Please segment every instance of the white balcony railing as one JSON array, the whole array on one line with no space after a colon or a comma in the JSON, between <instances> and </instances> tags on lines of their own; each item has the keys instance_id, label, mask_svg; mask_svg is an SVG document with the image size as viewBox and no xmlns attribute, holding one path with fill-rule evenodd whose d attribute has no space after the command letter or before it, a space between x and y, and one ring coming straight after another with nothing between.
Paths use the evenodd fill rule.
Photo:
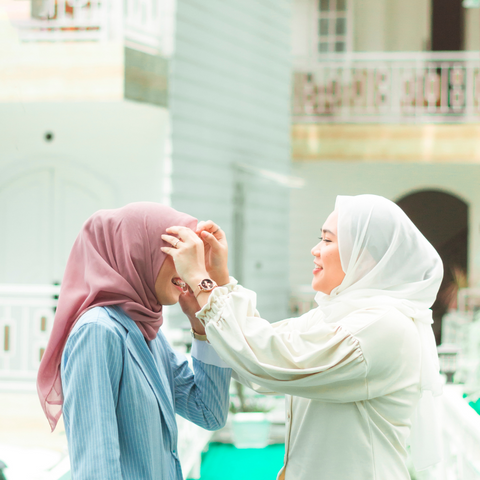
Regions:
<instances>
[{"instance_id":1,"label":"white balcony railing","mask_svg":"<svg viewBox=\"0 0 480 480\"><path fill-rule=\"evenodd\" d=\"M122 2L115 0L31 0L31 12L23 19L13 20L13 24L17 27L21 41L47 41L51 42L74 41L101 41L125 39L126 44L135 48L143 49L154 54L171 55L173 48L173 39L175 0L126 0Z\"/></svg>"},{"instance_id":2,"label":"white balcony railing","mask_svg":"<svg viewBox=\"0 0 480 480\"><path fill-rule=\"evenodd\" d=\"M91 41L106 40L109 35L110 20L112 12L112 7L108 0L46 0L42 1L32 0L32 13L31 18L13 22L18 29L20 39L24 41Z\"/></svg>"},{"instance_id":3,"label":"white balcony railing","mask_svg":"<svg viewBox=\"0 0 480 480\"><path fill-rule=\"evenodd\" d=\"M442 397L442 429L443 451L443 461L434 480L480 480L480 416L468 404L462 396L463 386L459 385L446 385Z\"/></svg>"},{"instance_id":4,"label":"white balcony railing","mask_svg":"<svg viewBox=\"0 0 480 480\"><path fill-rule=\"evenodd\" d=\"M160 53L165 56L171 56L173 49L173 36L174 22L175 0L124 0L124 37L127 45L131 45L135 48L145 49L153 53Z\"/></svg>"},{"instance_id":5,"label":"white balcony railing","mask_svg":"<svg viewBox=\"0 0 480 480\"><path fill-rule=\"evenodd\" d=\"M57 302L60 287L51 285L0 285L0 383L3 388L24 389L34 389L36 377L41 358L46 347L53 324L54 312Z\"/></svg>"},{"instance_id":6,"label":"white balcony railing","mask_svg":"<svg viewBox=\"0 0 480 480\"><path fill-rule=\"evenodd\" d=\"M314 61L297 59L294 68L293 105L293 122L370 122L385 121L406 123L411 122L478 122L480 118L480 52L423 52L393 53L368 53L336 54L320 57Z\"/></svg>"}]
</instances>

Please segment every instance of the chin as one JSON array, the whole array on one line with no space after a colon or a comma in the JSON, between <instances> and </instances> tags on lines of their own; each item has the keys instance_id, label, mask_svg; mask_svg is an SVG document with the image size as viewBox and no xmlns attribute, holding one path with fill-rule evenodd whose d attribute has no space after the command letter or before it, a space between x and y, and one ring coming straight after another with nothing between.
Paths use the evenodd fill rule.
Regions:
<instances>
[{"instance_id":1,"label":"chin","mask_svg":"<svg viewBox=\"0 0 480 480\"><path fill-rule=\"evenodd\" d=\"M179 301L179 296L175 296L177 297L173 298L170 304L170 305L174 305L178 303Z\"/></svg>"},{"instance_id":2,"label":"chin","mask_svg":"<svg viewBox=\"0 0 480 480\"><path fill-rule=\"evenodd\" d=\"M323 293L328 294L332 291L331 290L329 291L325 291L328 289L326 289L320 285L319 285L314 282L312 282L312 287L314 291Z\"/></svg>"},{"instance_id":3,"label":"chin","mask_svg":"<svg viewBox=\"0 0 480 480\"><path fill-rule=\"evenodd\" d=\"M165 302L162 304L165 306L169 306L177 304L179 302L180 294L176 292L175 293L171 295L169 299Z\"/></svg>"}]
</instances>

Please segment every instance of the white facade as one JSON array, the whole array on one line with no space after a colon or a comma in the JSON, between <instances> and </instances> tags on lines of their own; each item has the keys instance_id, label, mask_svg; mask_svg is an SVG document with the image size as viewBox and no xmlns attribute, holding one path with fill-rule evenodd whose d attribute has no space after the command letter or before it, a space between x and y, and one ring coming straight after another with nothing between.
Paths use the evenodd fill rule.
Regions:
<instances>
[{"instance_id":1,"label":"white facade","mask_svg":"<svg viewBox=\"0 0 480 480\"><path fill-rule=\"evenodd\" d=\"M117 4L95 2L73 10L73 17L65 11L72 6L63 2L43 2L37 18L30 17L30 2L3 0L0 4L0 125L0 218L3 226L0 241L0 284L35 284L50 285L61 280L71 246L84 221L98 209L119 207L129 202L142 200L159 201L163 199L165 141L168 133L168 111L164 108L124 100L124 45L121 12ZM127 23L130 38L133 28L142 26L133 13Z\"/></svg>"},{"instance_id":2,"label":"white facade","mask_svg":"<svg viewBox=\"0 0 480 480\"><path fill-rule=\"evenodd\" d=\"M104 103L96 102L60 103L0 103L0 113L3 125L0 131L0 217L2 225L0 240L0 283L50 284L61 281L69 251L84 221L97 210L104 208L115 208L133 201L162 201L163 155L168 118L167 110L157 107L125 101ZM54 136L49 142L45 137L49 134Z\"/></svg>"},{"instance_id":3,"label":"white facade","mask_svg":"<svg viewBox=\"0 0 480 480\"><path fill-rule=\"evenodd\" d=\"M431 52L432 9L430 0L349 0L348 30L351 38L350 49L346 54L318 54L318 25L311 21L322 0L295 0L293 19L294 90L293 99L293 173L307 181L304 189L291 192L290 233L291 287L310 284L311 278L311 248L317 241L322 223L333 209L336 194L353 195L361 193L379 194L396 201L409 194L424 190L440 190L462 199L468 205L468 277L473 286L480 281L480 197L477 181L480 167L476 153L475 135L471 135L471 148L466 148L465 137L456 136L452 127L449 145L442 143L443 136L434 138L429 124L470 124L473 129L480 119L480 8L463 9L463 52ZM420 141L414 146L407 137L384 136L383 124L399 125L410 124L412 136ZM342 135L342 123L347 130L349 124L367 124L361 129ZM371 141L367 146L362 136L368 129ZM423 154L435 148L437 157ZM308 128L308 124L323 124L318 128ZM382 153L377 149L382 144Z\"/></svg>"},{"instance_id":4,"label":"white facade","mask_svg":"<svg viewBox=\"0 0 480 480\"><path fill-rule=\"evenodd\" d=\"M348 8L348 31L351 38L349 45L349 50L355 52L417 52L430 50L431 16L431 0L346 0ZM298 58L315 57L318 53L316 38L318 34L318 25L315 20L320 0L294 0L293 23L293 55ZM476 8L464 8L464 31L463 50L480 50L480 10Z\"/></svg>"},{"instance_id":5,"label":"white facade","mask_svg":"<svg viewBox=\"0 0 480 480\"><path fill-rule=\"evenodd\" d=\"M469 205L469 273L473 283L480 281L480 190L477 185L480 174L480 165L379 163L318 161L319 162L294 162L293 171L296 175L305 179L307 185L302 189L291 193L290 228L290 266L292 286L311 283L312 274L312 257L309 251L318 241L323 223L334 208L336 195L375 194L385 196L394 202L413 192L424 190L440 190L460 198Z\"/></svg>"}]
</instances>

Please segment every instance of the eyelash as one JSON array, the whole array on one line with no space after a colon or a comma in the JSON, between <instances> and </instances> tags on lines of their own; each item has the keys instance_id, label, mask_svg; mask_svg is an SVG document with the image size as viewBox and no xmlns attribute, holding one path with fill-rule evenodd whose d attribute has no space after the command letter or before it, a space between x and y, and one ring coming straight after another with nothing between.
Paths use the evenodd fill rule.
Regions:
<instances>
[{"instance_id":1,"label":"eyelash","mask_svg":"<svg viewBox=\"0 0 480 480\"><path fill-rule=\"evenodd\" d=\"M331 242L331 240L325 239L322 237L318 237L320 241L329 242Z\"/></svg>"}]
</instances>

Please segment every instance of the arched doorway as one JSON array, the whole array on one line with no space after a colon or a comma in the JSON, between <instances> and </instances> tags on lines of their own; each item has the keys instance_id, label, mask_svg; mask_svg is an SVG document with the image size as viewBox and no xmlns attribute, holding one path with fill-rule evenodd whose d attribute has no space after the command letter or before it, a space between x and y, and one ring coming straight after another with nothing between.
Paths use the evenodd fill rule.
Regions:
<instances>
[{"instance_id":1,"label":"arched doorway","mask_svg":"<svg viewBox=\"0 0 480 480\"><path fill-rule=\"evenodd\" d=\"M434 320L434 330L437 344L441 342L441 320L449 307L449 303L452 299L449 293L463 275L466 279L468 260L468 205L457 197L442 191L432 190L426 190L413 193L403 197L397 203L438 251L444 263L444 278L437 299L432 308Z\"/></svg>"}]
</instances>

